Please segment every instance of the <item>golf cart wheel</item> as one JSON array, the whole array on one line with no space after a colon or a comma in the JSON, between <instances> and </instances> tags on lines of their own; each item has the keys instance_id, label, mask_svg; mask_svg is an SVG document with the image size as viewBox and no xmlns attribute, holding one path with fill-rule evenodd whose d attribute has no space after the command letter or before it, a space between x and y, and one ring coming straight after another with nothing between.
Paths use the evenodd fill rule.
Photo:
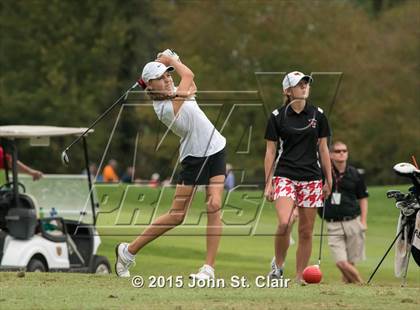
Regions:
<instances>
[{"instance_id":1,"label":"golf cart wheel","mask_svg":"<svg viewBox=\"0 0 420 310\"><path fill-rule=\"evenodd\" d=\"M43 262L36 258L32 258L29 262L27 266L27 272L46 272L46 267Z\"/></svg>"},{"instance_id":2,"label":"golf cart wheel","mask_svg":"<svg viewBox=\"0 0 420 310\"><path fill-rule=\"evenodd\" d=\"M111 268L109 262L107 258L103 256L94 256L91 272L97 274L110 274L111 272Z\"/></svg>"}]
</instances>

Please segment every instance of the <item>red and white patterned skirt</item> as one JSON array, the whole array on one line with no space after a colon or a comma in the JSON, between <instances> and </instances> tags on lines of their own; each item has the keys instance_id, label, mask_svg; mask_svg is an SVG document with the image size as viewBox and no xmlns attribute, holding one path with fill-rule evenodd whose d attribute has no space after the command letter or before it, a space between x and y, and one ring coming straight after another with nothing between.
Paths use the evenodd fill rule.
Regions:
<instances>
[{"instance_id":1,"label":"red and white patterned skirt","mask_svg":"<svg viewBox=\"0 0 420 310\"><path fill-rule=\"evenodd\" d=\"M289 197L296 202L298 207L310 208L321 207L323 206L322 180L306 181L296 181L283 177L274 177L272 181L273 183L274 196L274 200L276 200L280 197Z\"/></svg>"}]
</instances>

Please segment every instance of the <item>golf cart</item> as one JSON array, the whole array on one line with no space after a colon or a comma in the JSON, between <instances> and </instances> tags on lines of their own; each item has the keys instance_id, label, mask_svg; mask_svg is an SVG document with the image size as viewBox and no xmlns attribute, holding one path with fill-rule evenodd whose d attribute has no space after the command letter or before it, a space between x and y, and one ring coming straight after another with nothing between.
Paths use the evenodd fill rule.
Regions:
<instances>
[{"instance_id":1,"label":"golf cart","mask_svg":"<svg viewBox=\"0 0 420 310\"><path fill-rule=\"evenodd\" d=\"M11 169L4 155L4 162L6 183L0 186L0 270L21 270L42 272L47 271L63 271L107 274L111 272L109 261L106 257L96 255L101 240L95 228L97 204L92 186L92 181L89 170L89 161L86 140L83 136L84 157L87 174L75 176L78 185L82 184L85 189L83 194L80 189L75 190L69 195L71 210L62 208L61 203L66 195L66 186L54 190L60 199L43 200L48 195L48 186L41 182L54 181L54 175L45 175L42 180L34 182L30 179L18 174L18 162L16 139L30 139L31 145L44 146L49 145L50 137L67 136L79 136L87 129L79 128L44 126L0 126L0 144L3 148L4 152L11 155ZM41 184L41 192L47 195L35 195L27 189L33 184ZM83 196L83 203L77 203L76 196ZM9 170L11 170L12 179L10 179Z\"/></svg>"}]
</instances>

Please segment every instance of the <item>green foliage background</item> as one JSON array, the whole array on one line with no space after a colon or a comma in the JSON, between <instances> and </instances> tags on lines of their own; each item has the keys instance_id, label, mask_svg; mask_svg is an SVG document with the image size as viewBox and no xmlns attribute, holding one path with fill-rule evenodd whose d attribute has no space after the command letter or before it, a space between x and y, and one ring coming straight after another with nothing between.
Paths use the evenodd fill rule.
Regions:
<instances>
[{"instance_id":1,"label":"green foliage background","mask_svg":"<svg viewBox=\"0 0 420 310\"><path fill-rule=\"evenodd\" d=\"M184 62L192 68L200 91L258 91L262 98L249 95L222 95L199 94L199 103L219 129L234 104L253 104L236 109L224 130L229 146L229 159L244 182L263 182L264 130L267 114L281 103L281 75L256 75L255 72L280 72L298 70L314 74L312 102L327 111L334 100L334 107L329 116L334 138L346 141L351 149L351 162L366 169L369 184L398 182L390 169L396 162L409 161L412 154L420 156L419 50L420 2L416 0L330 1L149 1L143 0L111 1L20 1L4 0L0 5L0 125L18 124L76 126L87 126L132 84L139 75L143 65L154 58L159 49L172 48L180 54ZM171 174L176 161L178 139L172 135L157 148L164 131L148 101L140 94L132 94L127 102L142 104L126 106L122 111L104 159L115 158L120 162L120 171L135 162L137 177L147 179L156 170L164 177ZM76 147L70 155L73 164L69 169L60 165L59 155L69 139L56 140L47 151L29 148L26 142L19 146L21 159L46 172L75 172L80 170L81 151ZM100 162L118 114L117 108L96 130L89 140L92 162ZM341 72L341 75L326 75L319 72ZM246 143L251 134L251 145Z\"/></svg>"}]
</instances>

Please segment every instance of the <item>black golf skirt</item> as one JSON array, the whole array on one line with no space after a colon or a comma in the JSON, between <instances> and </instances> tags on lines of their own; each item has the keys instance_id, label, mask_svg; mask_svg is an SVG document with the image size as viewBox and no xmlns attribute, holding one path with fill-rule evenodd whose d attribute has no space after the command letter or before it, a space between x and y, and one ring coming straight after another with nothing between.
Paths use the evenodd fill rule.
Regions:
<instances>
[{"instance_id":1,"label":"black golf skirt","mask_svg":"<svg viewBox=\"0 0 420 310\"><path fill-rule=\"evenodd\" d=\"M226 175L226 169L225 148L220 151L214 154L207 157L199 157L187 156L181 163L182 169L179 174L178 179L178 184L190 185L209 185L210 178L220 175Z\"/></svg>"}]
</instances>

